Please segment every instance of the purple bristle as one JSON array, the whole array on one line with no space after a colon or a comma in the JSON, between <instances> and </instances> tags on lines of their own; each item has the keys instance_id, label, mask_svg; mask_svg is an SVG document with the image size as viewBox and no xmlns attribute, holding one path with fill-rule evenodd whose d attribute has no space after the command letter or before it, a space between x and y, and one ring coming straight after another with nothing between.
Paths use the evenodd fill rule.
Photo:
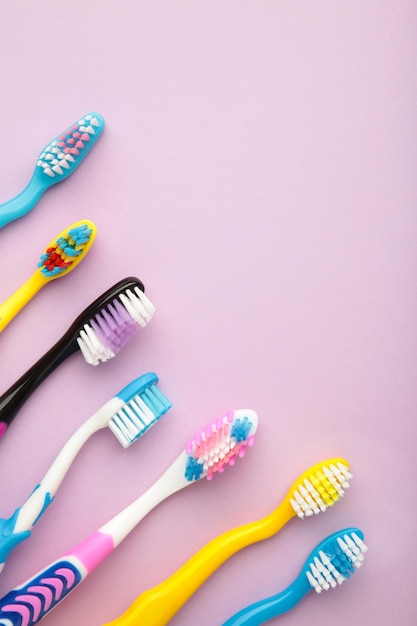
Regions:
<instances>
[{"instance_id":1,"label":"purple bristle","mask_svg":"<svg viewBox=\"0 0 417 626\"><path fill-rule=\"evenodd\" d=\"M139 327L129 315L124 307L115 299L113 303L108 305L109 313L106 309L102 309L96 317L90 321L90 325L96 333L102 343L115 354L123 347L132 336L138 332Z\"/></svg>"}]
</instances>

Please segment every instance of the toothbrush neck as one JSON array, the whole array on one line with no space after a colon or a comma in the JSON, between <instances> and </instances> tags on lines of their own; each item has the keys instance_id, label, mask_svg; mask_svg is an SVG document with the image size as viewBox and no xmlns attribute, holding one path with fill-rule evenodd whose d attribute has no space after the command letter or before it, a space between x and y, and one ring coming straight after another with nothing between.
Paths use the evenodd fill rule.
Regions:
<instances>
[{"instance_id":1,"label":"toothbrush neck","mask_svg":"<svg viewBox=\"0 0 417 626\"><path fill-rule=\"evenodd\" d=\"M277 594L254 603L246 607L234 615L225 622L222 626L258 626L266 622L291 610L311 589L304 575L299 575L292 584L281 592Z\"/></svg>"},{"instance_id":2,"label":"toothbrush neck","mask_svg":"<svg viewBox=\"0 0 417 626\"><path fill-rule=\"evenodd\" d=\"M21 407L33 392L43 381L51 373L67 358L78 351L78 346L73 332L68 331L65 335L7 390L0 397L0 422L6 425L9 425Z\"/></svg>"},{"instance_id":3,"label":"toothbrush neck","mask_svg":"<svg viewBox=\"0 0 417 626\"><path fill-rule=\"evenodd\" d=\"M35 171L30 181L22 192L12 199L0 205L0 228L12 221L28 213L36 204L47 188L51 183L47 184L39 179L39 174Z\"/></svg>"},{"instance_id":4,"label":"toothbrush neck","mask_svg":"<svg viewBox=\"0 0 417 626\"><path fill-rule=\"evenodd\" d=\"M177 491L191 484L183 477L185 464L184 455L179 456L163 475L141 496L133 502L106 524L99 529L101 533L110 535L113 539L115 547L119 545L122 541L145 516L162 501Z\"/></svg>"}]
</instances>

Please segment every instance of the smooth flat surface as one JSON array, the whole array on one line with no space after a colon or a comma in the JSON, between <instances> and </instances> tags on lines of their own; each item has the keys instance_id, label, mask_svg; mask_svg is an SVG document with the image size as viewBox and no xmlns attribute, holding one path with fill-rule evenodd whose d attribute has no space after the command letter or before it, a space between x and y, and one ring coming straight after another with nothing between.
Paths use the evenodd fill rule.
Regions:
<instances>
[{"instance_id":1,"label":"smooth flat surface","mask_svg":"<svg viewBox=\"0 0 417 626\"><path fill-rule=\"evenodd\" d=\"M59 368L26 403L0 447L0 516L7 517L22 504L73 430L133 378L153 370L175 407L142 439L125 452L108 431L96 435L83 450L30 541L14 553L0 579L1 596L94 531L151 485L184 448L186 439L229 408L251 407L258 412L260 422L257 443L243 461L212 482L195 485L160 504L74 594L44 620L45 626L97 626L119 615L143 591L165 579L215 535L272 512L297 477L311 465L334 455L348 458L355 476L351 489L339 506L311 520L291 522L278 536L240 552L211 577L172 621L172 626L217 626L246 604L280 591L291 581L316 543L333 531L353 524L363 529L370 548L364 568L338 591L310 598L276 624L413 626L417 621L414 574L416 555L416 257L417 155L416 104L417 5L412 1L286 2L5 2L0 3L1 146L0 202L20 193L31 176L39 151L58 133L92 109L100 112L108 124L98 144L73 176L47 192L34 211L0 231L1 301L29 277L45 245L70 223L87 217L98 225L97 239L87 258L71 275L44 288L0 336L1 390L5 390L46 351L89 303L119 279L133 274L141 278L158 310L151 324L111 362L91 369L78 354Z\"/></svg>"}]
</instances>

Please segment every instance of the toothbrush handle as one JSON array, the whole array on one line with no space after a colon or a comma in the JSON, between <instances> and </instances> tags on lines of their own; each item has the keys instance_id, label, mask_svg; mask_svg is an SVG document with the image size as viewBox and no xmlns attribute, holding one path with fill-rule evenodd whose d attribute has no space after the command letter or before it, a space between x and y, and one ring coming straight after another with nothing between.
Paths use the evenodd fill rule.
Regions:
<instances>
[{"instance_id":1,"label":"toothbrush handle","mask_svg":"<svg viewBox=\"0 0 417 626\"><path fill-rule=\"evenodd\" d=\"M251 544L271 536L277 532L294 516L294 512L286 498L282 504L269 515L257 521L239 527L226 532L209 542L170 577L155 587L146 591L139 596L122 616L103 626L133 626L137 624L146 624L146 626L163 626L168 623L192 595L209 577L216 570L229 558L237 552Z\"/></svg>"},{"instance_id":2,"label":"toothbrush handle","mask_svg":"<svg viewBox=\"0 0 417 626\"><path fill-rule=\"evenodd\" d=\"M48 186L41 185L35 171L35 173L24 190L14 198L0 205L0 228L15 220L29 212L37 203Z\"/></svg>"},{"instance_id":3,"label":"toothbrush handle","mask_svg":"<svg viewBox=\"0 0 417 626\"><path fill-rule=\"evenodd\" d=\"M254 603L242 609L229 618L222 626L258 626L287 612L296 606L311 589L304 576L299 576L291 585L281 592L277 594Z\"/></svg>"},{"instance_id":4,"label":"toothbrush handle","mask_svg":"<svg viewBox=\"0 0 417 626\"><path fill-rule=\"evenodd\" d=\"M5 301L0 306L0 332L4 330L4 329L12 320L46 283L39 271L37 272L18 289Z\"/></svg>"},{"instance_id":5,"label":"toothbrush handle","mask_svg":"<svg viewBox=\"0 0 417 626\"><path fill-rule=\"evenodd\" d=\"M114 548L112 538L97 531L86 540L78 545L69 553L49 565L23 584L7 593L0 601L0 626L31 626L38 623L87 577Z\"/></svg>"},{"instance_id":6,"label":"toothbrush handle","mask_svg":"<svg viewBox=\"0 0 417 626\"><path fill-rule=\"evenodd\" d=\"M78 348L75 331L72 326L55 345L47 352L24 374L7 390L0 397L0 439L14 418L21 407L31 394L44 380L51 373L68 357L77 352Z\"/></svg>"},{"instance_id":7,"label":"toothbrush handle","mask_svg":"<svg viewBox=\"0 0 417 626\"><path fill-rule=\"evenodd\" d=\"M76 430L63 447L42 479L21 507L17 509L13 515L7 519L0 518L0 572L1 572L10 554L18 545L29 537L34 526L53 501L56 493L78 453L93 434L107 425L107 416L112 414L122 406L120 399L116 397L111 400L94 414Z\"/></svg>"},{"instance_id":8,"label":"toothbrush handle","mask_svg":"<svg viewBox=\"0 0 417 626\"><path fill-rule=\"evenodd\" d=\"M146 492L84 541L79 544L67 554L47 567L21 586L11 591L0 600L0 626L31 626L39 621L110 554L151 509L168 496L187 485L178 476L178 467L184 468L184 452ZM175 484L175 476L178 480Z\"/></svg>"}]
</instances>

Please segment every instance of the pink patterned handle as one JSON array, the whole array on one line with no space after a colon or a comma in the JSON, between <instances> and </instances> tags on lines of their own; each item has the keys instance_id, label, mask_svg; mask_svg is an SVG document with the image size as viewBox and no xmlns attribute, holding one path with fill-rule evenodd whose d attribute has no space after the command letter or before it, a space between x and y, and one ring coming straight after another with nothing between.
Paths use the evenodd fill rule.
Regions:
<instances>
[{"instance_id":1,"label":"pink patterned handle","mask_svg":"<svg viewBox=\"0 0 417 626\"><path fill-rule=\"evenodd\" d=\"M18 588L11 591L0 600L0 626L30 626L37 623L48 613L83 580L83 576L78 567L69 560L60 560L50 566Z\"/></svg>"},{"instance_id":2,"label":"pink patterned handle","mask_svg":"<svg viewBox=\"0 0 417 626\"><path fill-rule=\"evenodd\" d=\"M12 590L0 600L0 626L31 626L37 623L59 603L101 563L114 549L114 543L111 536L98 530L74 548L60 559L51 564L22 585Z\"/></svg>"}]
</instances>

